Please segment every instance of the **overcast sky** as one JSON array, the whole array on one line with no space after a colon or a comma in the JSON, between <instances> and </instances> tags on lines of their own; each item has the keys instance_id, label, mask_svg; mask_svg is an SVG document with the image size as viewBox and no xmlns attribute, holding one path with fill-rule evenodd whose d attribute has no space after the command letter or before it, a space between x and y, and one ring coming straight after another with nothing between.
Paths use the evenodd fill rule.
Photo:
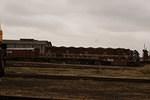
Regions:
<instances>
[{"instance_id":1,"label":"overcast sky","mask_svg":"<svg viewBox=\"0 0 150 100\"><path fill-rule=\"evenodd\" d=\"M31 38L43 40L47 40L51 41L53 45L58 46L73 46L80 47L78 46L89 47L113 47L118 48L116 47L135 49L139 50L143 49L145 42L148 49L150 49L150 0L0 0L0 22L2 26L4 33L4 39L10 39Z\"/></svg>"}]
</instances>

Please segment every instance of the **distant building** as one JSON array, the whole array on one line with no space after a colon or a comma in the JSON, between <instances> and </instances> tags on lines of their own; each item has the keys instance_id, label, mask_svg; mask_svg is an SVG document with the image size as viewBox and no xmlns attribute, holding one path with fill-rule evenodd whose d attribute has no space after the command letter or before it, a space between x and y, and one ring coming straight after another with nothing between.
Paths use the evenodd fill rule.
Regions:
<instances>
[{"instance_id":1,"label":"distant building","mask_svg":"<svg viewBox=\"0 0 150 100\"><path fill-rule=\"evenodd\" d=\"M41 56L42 55L46 55L44 54L48 53L48 48L52 47L52 46L51 42L47 41L43 41L31 39L22 39L18 40L3 40L3 43L7 44L7 46L8 50L9 48L13 49L14 48L21 48L19 49L24 48L31 48L38 49Z\"/></svg>"}]
</instances>

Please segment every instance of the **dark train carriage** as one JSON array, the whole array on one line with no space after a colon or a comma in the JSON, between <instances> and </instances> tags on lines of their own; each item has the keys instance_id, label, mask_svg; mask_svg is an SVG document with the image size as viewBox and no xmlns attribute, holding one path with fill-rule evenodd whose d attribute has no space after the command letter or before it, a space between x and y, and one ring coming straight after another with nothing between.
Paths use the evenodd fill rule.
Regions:
<instances>
[{"instance_id":1,"label":"dark train carriage","mask_svg":"<svg viewBox=\"0 0 150 100\"><path fill-rule=\"evenodd\" d=\"M50 48L51 55L49 57L55 62L69 63L82 64L94 64L111 65L137 65L139 62L139 55L137 51L132 51L134 50L120 48L116 49L108 48L82 48L66 47L54 47Z\"/></svg>"}]
</instances>

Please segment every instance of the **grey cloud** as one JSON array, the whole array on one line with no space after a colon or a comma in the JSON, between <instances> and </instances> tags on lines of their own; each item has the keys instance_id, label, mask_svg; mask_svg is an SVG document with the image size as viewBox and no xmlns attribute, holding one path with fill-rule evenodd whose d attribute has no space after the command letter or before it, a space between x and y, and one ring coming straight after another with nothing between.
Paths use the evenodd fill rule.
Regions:
<instances>
[{"instance_id":1,"label":"grey cloud","mask_svg":"<svg viewBox=\"0 0 150 100\"><path fill-rule=\"evenodd\" d=\"M53 41L54 45L59 45L86 46L110 46L117 47L138 48L136 49L142 48L142 44L146 42L150 42L149 36L150 28L149 29L150 23L150 9L149 5L150 1L148 0L1 0L0 9L0 22L4 25L6 34L7 32L6 38L11 38L11 33L17 33L21 34L16 37L17 38L29 36L30 37L31 31L36 33L35 38L42 39L47 39ZM21 32L26 32L24 34ZM15 36L13 34L13 39ZM129 41L134 41L132 43Z\"/></svg>"}]
</instances>

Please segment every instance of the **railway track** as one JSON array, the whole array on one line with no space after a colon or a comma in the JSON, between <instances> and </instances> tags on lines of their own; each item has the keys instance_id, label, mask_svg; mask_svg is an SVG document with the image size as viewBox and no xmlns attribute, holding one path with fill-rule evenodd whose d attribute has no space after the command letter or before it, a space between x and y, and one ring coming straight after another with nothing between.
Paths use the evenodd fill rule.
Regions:
<instances>
[{"instance_id":1,"label":"railway track","mask_svg":"<svg viewBox=\"0 0 150 100\"><path fill-rule=\"evenodd\" d=\"M92 99L99 100L101 98L103 100L123 100L121 99L126 100L122 98L138 97L147 98L143 100L149 100L150 96L144 96L143 94L143 96L139 94L132 94L134 95L130 94L119 94L109 93L111 94L103 93L99 93L101 94L97 94L101 97L96 97ZM23 96L9 96L5 95L7 96L0 95L0 100L72 100L70 99L75 100L77 100L74 98L70 98L62 99L48 98L35 97ZM85 98L86 99L82 98L78 99L80 98L77 99L78 100L89 100ZM129 98L128 100L130 100Z\"/></svg>"},{"instance_id":2,"label":"railway track","mask_svg":"<svg viewBox=\"0 0 150 100\"><path fill-rule=\"evenodd\" d=\"M0 89L8 91L11 93L7 94L16 95L20 95L21 93L21 96L0 96L0 100L62 100L56 98L61 97L66 98L69 100L92 100L90 99L99 100L134 100L136 97L136 100L148 100L150 99L149 90L149 86L150 80L146 79L138 79L120 78L114 77L116 78L108 77L97 77L79 76L51 75L31 74L7 73L7 74L4 78L0 84L1 84ZM32 97L36 95L37 96L41 95L43 97L54 97L54 99L52 98L42 98ZM87 99L76 99L82 97L83 96L87 97ZM25 96L31 95L31 97L27 97ZM2 92L1 95L6 94ZM14 92L17 91L19 92Z\"/></svg>"},{"instance_id":3,"label":"railway track","mask_svg":"<svg viewBox=\"0 0 150 100\"><path fill-rule=\"evenodd\" d=\"M134 66L135 67L127 66L113 66L99 65L86 65L72 64L60 64L52 63L38 62L31 62L17 61L7 61L6 66L11 67L26 67L26 66L30 67L34 67L38 68L36 67L43 68L52 68L50 67L57 68L75 68L86 69L84 68L88 69L92 69L90 68L95 69L103 68L106 69L113 69L117 70L122 69L131 69L129 70L133 69L134 70L136 68L143 67L141 66L136 66L138 67Z\"/></svg>"},{"instance_id":4,"label":"railway track","mask_svg":"<svg viewBox=\"0 0 150 100\"><path fill-rule=\"evenodd\" d=\"M21 96L6 96L0 95L0 100L62 100L64 99L59 99L47 98L35 97Z\"/></svg>"},{"instance_id":5,"label":"railway track","mask_svg":"<svg viewBox=\"0 0 150 100\"><path fill-rule=\"evenodd\" d=\"M135 78L119 77L114 77L98 76L75 76L71 75L73 76L69 75L51 75L35 74L30 74L14 73L8 73L7 72L6 77L16 78L17 77L26 78L30 78L45 79L52 79L67 80L86 80L101 81L109 81L124 82L131 82L146 83L150 83L150 79L148 78Z\"/></svg>"}]
</instances>

